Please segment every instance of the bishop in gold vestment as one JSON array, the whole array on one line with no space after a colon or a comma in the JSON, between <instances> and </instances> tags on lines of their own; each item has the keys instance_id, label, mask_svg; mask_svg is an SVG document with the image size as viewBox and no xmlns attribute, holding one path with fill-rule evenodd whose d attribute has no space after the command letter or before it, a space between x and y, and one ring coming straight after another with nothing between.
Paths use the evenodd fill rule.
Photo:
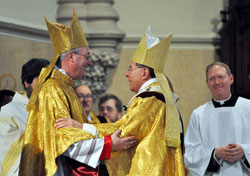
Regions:
<instances>
[{"instance_id":1,"label":"bishop in gold vestment","mask_svg":"<svg viewBox=\"0 0 250 176\"><path fill-rule=\"evenodd\" d=\"M29 115L27 125L25 132L19 175L24 176L43 176L47 175L50 176L87 175L96 175L99 160L108 159L112 150L116 150L124 146L131 146L126 144L126 139L120 139L116 133L111 136L107 136L100 138L96 135L95 131L72 128L64 128L56 129L54 126L56 120L63 117L67 119L73 119L81 123L88 123L87 118L82 106L79 101L74 89L74 80L82 78L84 75L86 67L91 64L89 47L79 21L74 11L70 29L58 23L51 23L46 19L47 25L52 43L56 56L47 67L42 70L39 76L37 84L33 91L28 105Z\"/></svg>"},{"instance_id":2,"label":"bishop in gold vestment","mask_svg":"<svg viewBox=\"0 0 250 176\"><path fill-rule=\"evenodd\" d=\"M153 37L149 29L142 38L140 43L129 66L128 72L126 73L130 86L130 90L137 94L130 100L126 114L114 124L97 124L95 126L100 136L111 134L115 129L122 129L121 138L130 135L135 135L138 141L138 145L130 149L112 153L110 160L106 160L106 165L108 169L110 176L164 176L181 176L185 175L185 168L182 154L180 136L181 126L176 106L176 101L175 97L171 92L167 79L162 72L165 64L166 54L170 44L171 39L171 35L161 41L157 38Z\"/></svg>"}]
</instances>

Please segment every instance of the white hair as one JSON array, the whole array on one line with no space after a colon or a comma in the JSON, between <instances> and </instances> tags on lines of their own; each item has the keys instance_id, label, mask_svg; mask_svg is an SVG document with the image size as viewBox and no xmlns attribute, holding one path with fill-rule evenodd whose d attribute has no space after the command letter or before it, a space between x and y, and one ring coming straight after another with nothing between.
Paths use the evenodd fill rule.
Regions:
<instances>
[{"instance_id":1,"label":"white hair","mask_svg":"<svg viewBox=\"0 0 250 176\"><path fill-rule=\"evenodd\" d=\"M61 62L65 59L68 53L71 52L78 54L79 54L80 50L80 48L76 48L72 49L61 54L60 57Z\"/></svg>"}]
</instances>

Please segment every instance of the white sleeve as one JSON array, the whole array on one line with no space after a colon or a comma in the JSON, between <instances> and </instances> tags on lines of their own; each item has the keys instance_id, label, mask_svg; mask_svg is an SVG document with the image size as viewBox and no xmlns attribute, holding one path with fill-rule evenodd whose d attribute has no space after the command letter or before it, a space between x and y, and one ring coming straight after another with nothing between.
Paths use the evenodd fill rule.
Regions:
<instances>
[{"instance_id":1,"label":"white sleeve","mask_svg":"<svg viewBox=\"0 0 250 176\"><path fill-rule=\"evenodd\" d=\"M192 176L206 175L205 174L205 173L210 161L213 148L207 147L204 146L202 137L201 136L199 125L199 120L194 113L192 113L188 127L185 138L185 143L184 141L185 146L185 150L184 159L185 164L188 168Z\"/></svg>"},{"instance_id":2,"label":"white sleeve","mask_svg":"<svg viewBox=\"0 0 250 176\"><path fill-rule=\"evenodd\" d=\"M243 148L245 157L244 160L240 160L240 161L243 165L248 171L249 172L250 172L250 168L244 163L245 158L249 164L250 162L250 144L238 144Z\"/></svg>"},{"instance_id":3,"label":"white sleeve","mask_svg":"<svg viewBox=\"0 0 250 176\"><path fill-rule=\"evenodd\" d=\"M65 156L67 156L77 161L95 168L99 165L99 159L103 149L104 145L104 137L100 138L98 138L98 135L96 130L94 126L89 124L83 124L83 130L97 137L94 139L84 140L76 143L70 146L63 154Z\"/></svg>"}]
</instances>

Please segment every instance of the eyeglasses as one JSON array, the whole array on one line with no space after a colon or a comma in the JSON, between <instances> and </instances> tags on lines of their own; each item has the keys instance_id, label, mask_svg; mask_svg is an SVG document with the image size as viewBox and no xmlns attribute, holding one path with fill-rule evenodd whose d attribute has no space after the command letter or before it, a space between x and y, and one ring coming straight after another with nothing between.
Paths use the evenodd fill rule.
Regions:
<instances>
[{"instance_id":1,"label":"eyeglasses","mask_svg":"<svg viewBox=\"0 0 250 176\"><path fill-rule=\"evenodd\" d=\"M105 110L105 108L108 112L112 112L113 110L113 108L109 106L105 107L101 106L99 109L100 112L104 112Z\"/></svg>"},{"instance_id":2,"label":"eyeglasses","mask_svg":"<svg viewBox=\"0 0 250 176\"><path fill-rule=\"evenodd\" d=\"M137 69L142 68L144 67L138 67L134 68L130 67L128 68L128 72L130 72Z\"/></svg>"},{"instance_id":3,"label":"eyeglasses","mask_svg":"<svg viewBox=\"0 0 250 176\"><path fill-rule=\"evenodd\" d=\"M79 55L84 57L88 60L92 59L91 58L91 54L80 54L76 52L73 52L74 54Z\"/></svg>"},{"instance_id":4,"label":"eyeglasses","mask_svg":"<svg viewBox=\"0 0 250 176\"><path fill-rule=\"evenodd\" d=\"M80 100L80 98L87 99L93 99L93 96L91 94L83 95L85 94L81 94L77 95Z\"/></svg>"},{"instance_id":5,"label":"eyeglasses","mask_svg":"<svg viewBox=\"0 0 250 176\"><path fill-rule=\"evenodd\" d=\"M225 79L227 77L224 75L219 75L221 76L213 77L209 78L208 81L209 82L215 82L217 78L218 81L221 81Z\"/></svg>"}]
</instances>

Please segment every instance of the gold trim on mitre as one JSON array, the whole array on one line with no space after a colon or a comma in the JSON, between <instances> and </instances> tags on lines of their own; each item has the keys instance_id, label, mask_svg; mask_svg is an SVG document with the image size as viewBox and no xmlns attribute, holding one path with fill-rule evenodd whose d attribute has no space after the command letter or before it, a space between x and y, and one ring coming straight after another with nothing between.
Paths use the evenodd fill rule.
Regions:
<instances>
[{"instance_id":1,"label":"gold trim on mitre","mask_svg":"<svg viewBox=\"0 0 250 176\"><path fill-rule=\"evenodd\" d=\"M165 99L166 104L166 108L165 131L165 137L166 145L170 147L179 147L181 143L180 138L180 124L179 117L176 105L173 99L171 94L171 90L167 79L163 72L166 61L167 55L170 45L172 37L172 33L161 41L157 38L152 36L149 26L147 30L144 34L138 46L132 59L133 62L147 66L153 69L160 86Z\"/></svg>"},{"instance_id":2,"label":"gold trim on mitre","mask_svg":"<svg viewBox=\"0 0 250 176\"><path fill-rule=\"evenodd\" d=\"M45 81L49 76L55 65L60 55L72 49L84 47L87 47L88 45L87 41L79 20L77 16L74 7L73 9L73 16L72 18L70 27L68 28L61 24L57 23L54 23L50 22L45 16L45 19L50 37L54 51L56 55L52 60L49 65L45 68L43 68L39 75L37 84L33 91L28 104L27 106L27 110L29 111L36 108L38 95L42 86Z\"/></svg>"},{"instance_id":3,"label":"gold trim on mitre","mask_svg":"<svg viewBox=\"0 0 250 176\"><path fill-rule=\"evenodd\" d=\"M88 46L88 44L84 33L80 24L80 22L77 16L74 7L73 9L73 18L72 18L70 27L68 28L61 24L57 23L54 23L50 22L45 16L45 19L50 37L52 44L53 47L56 55L58 56L63 53L70 50L75 48L79 48L83 47Z\"/></svg>"}]
</instances>

